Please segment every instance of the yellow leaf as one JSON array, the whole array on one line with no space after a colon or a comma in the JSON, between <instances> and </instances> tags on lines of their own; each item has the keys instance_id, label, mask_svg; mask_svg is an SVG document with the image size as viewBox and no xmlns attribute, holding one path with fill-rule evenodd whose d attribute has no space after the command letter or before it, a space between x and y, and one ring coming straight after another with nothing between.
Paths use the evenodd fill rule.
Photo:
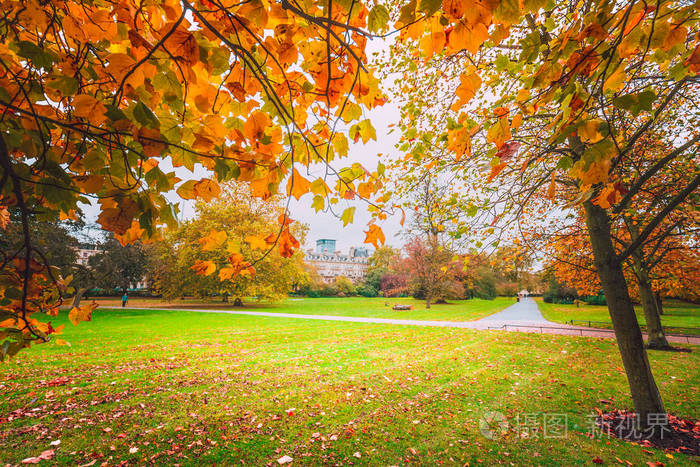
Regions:
<instances>
[{"instance_id":1,"label":"yellow leaf","mask_svg":"<svg viewBox=\"0 0 700 467\"><path fill-rule=\"evenodd\" d=\"M199 240L203 251L209 251L214 250L220 247L227 240L227 235L225 231L217 231L212 229L208 235Z\"/></svg>"},{"instance_id":2,"label":"yellow leaf","mask_svg":"<svg viewBox=\"0 0 700 467\"><path fill-rule=\"evenodd\" d=\"M458 161L465 155L467 156L471 155L471 138L469 131L466 127L448 131L448 149L454 152Z\"/></svg>"},{"instance_id":3,"label":"yellow leaf","mask_svg":"<svg viewBox=\"0 0 700 467\"><path fill-rule=\"evenodd\" d=\"M590 143L595 143L603 139L603 135L600 133L599 129L602 122L596 119L585 121L582 125L578 127L577 132L582 141Z\"/></svg>"},{"instance_id":4,"label":"yellow leaf","mask_svg":"<svg viewBox=\"0 0 700 467\"><path fill-rule=\"evenodd\" d=\"M55 339L55 341L56 345L63 346L71 346L71 344L67 341L63 339Z\"/></svg>"},{"instance_id":5,"label":"yellow leaf","mask_svg":"<svg viewBox=\"0 0 700 467\"><path fill-rule=\"evenodd\" d=\"M346 209L345 209L341 216L341 220L343 221L343 226L346 226L353 221L355 211L356 207L350 207Z\"/></svg>"},{"instance_id":6,"label":"yellow leaf","mask_svg":"<svg viewBox=\"0 0 700 467\"><path fill-rule=\"evenodd\" d=\"M268 245L264 238L253 235L245 236L245 241L250 245L252 249L257 250L264 250L268 248Z\"/></svg>"},{"instance_id":7,"label":"yellow leaf","mask_svg":"<svg viewBox=\"0 0 700 467\"><path fill-rule=\"evenodd\" d=\"M626 74L623 65L620 65L605 81L603 87L603 91L609 91L616 92L622 89L624 86L626 78Z\"/></svg>"},{"instance_id":8,"label":"yellow leaf","mask_svg":"<svg viewBox=\"0 0 700 467\"><path fill-rule=\"evenodd\" d=\"M506 141L510 140L511 136L510 127L508 122L506 118L499 118L497 122L487 131L487 140L494 143L500 149L504 145Z\"/></svg>"},{"instance_id":9,"label":"yellow leaf","mask_svg":"<svg viewBox=\"0 0 700 467\"><path fill-rule=\"evenodd\" d=\"M328 186L322 178L318 178L312 182L310 186L311 191L315 194L324 197L326 196L331 192Z\"/></svg>"},{"instance_id":10,"label":"yellow leaf","mask_svg":"<svg viewBox=\"0 0 700 467\"><path fill-rule=\"evenodd\" d=\"M70 310L69 315L69 319L73 325L77 325L81 322L86 321L91 321L91 315L94 309L98 306L96 302L92 302L91 304L85 305L81 307L75 307Z\"/></svg>"},{"instance_id":11,"label":"yellow leaf","mask_svg":"<svg viewBox=\"0 0 700 467\"><path fill-rule=\"evenodd\" d=\"M449 36L448 49L451 53L456 53L462 50L466 50L471 53L477 53L482 44L489 38L489 34L487 26L480 22L470 26L466 25L460 21L451 32Z\"/></svg>"},{"instance_id":12,"label":"yellow leaf","mask_svg":"<svg viewBox=\"0 0 700 467\"><path fill-rule=\"evenodd\" d=\"M243 133L250 142L253 143L263 138L265 133L264 132L267 127L271 125L270 119L268 115L261 111L257 111L250 115L243 126Z\"/></svg>"}]
</instances>

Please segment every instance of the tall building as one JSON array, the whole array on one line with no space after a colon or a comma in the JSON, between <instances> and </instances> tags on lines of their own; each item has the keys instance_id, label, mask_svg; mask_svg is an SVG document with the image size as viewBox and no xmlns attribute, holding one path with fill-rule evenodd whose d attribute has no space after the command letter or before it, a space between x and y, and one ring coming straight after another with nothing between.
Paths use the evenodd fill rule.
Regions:
<instances>
[{"instance_id":1,"label":"tall building","mask_svg":"<svg viewBox=\"0 0 700 467\"><path fill-rule=\"evenodd\" d=\"M319 274L325 282L330 283L334 281L337 276L345 276L357 282L362 280L365 276L369 263L370 251L365 247L351 247L348 254L343 254L339 251L335 251L336 239L319 239L316 243L316 250L310 249L306 252L305 261L314 266Z\"/></svg>"}]
</instances>

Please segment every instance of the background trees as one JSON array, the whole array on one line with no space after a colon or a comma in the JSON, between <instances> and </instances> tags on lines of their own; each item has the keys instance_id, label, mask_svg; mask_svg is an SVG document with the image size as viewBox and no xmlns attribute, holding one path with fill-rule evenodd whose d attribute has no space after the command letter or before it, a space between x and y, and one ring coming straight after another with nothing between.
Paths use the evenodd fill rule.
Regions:
<instances>
[{"instance_id":1,"label":"background trees","mask_svg":"<svg viewBox=\"0 0 700 467\"><path fill-rule=\"evenodd\" d=\"M235 184L225 184L220 196L207 203L197 203L195 216L176 229L169 230L161 241L154 245L150 268L155 290L170 299L187 295L205 297L214 294L231 297L239 303L245 298L272 299L284 297L306 277L301 252L297 252L288 257L277 249L269 250L265 238L267 234L276 235L278 217L283 215L284 208L279 197L264 201L253 197L247 188ZM255 260L254 271L252 265L243 266L243 257ZM303 240L304 230L295 227L294 235ZM244 268L236 274L233 269L237 267Z\"/></svg>"}]
</instances>

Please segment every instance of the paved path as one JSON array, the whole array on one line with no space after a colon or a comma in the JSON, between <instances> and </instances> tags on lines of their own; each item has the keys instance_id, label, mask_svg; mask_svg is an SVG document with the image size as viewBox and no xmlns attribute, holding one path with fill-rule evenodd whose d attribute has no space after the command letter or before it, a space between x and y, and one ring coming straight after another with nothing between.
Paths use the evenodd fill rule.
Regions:
<instances>
[{"instance_id":1,"label":"paved path","mask_svg":"<svg viewBox=\"0 0 700 467\"><path fill-rule=\"evenodd\" d=\"M447 321L377 318L344 316L299 314L232 310L199 309L148 308L153 310L170 311L187 311L209 313L216 313L298 319L352 322L416 326L462 328L484 330L500 330L521 332L555 334L587 337L614 338L614 332L608 330L567 325L548 321L541 314L534 300L526 298L497 313L475 321ZM668 341L672 343L687 343L700 345L700 336L681 337L677 336L667 336ZM126 307L134 309L143 309L138 307Z\"/></svg>"},{"instance_id":2,"label":"paved path","mask_svg":"<svg viewBox=\"0 0 700 467\"><path fill-rule=\"evenodd\" d=\"M488 316L475 322L478 323L485 323L491 326L497 323L506 324L518 324L527 323L545 325L553 325L557 324L546 320L540 312L536 303L532 298L524 298L500 312Z\"/></svg>"}]
</instances>

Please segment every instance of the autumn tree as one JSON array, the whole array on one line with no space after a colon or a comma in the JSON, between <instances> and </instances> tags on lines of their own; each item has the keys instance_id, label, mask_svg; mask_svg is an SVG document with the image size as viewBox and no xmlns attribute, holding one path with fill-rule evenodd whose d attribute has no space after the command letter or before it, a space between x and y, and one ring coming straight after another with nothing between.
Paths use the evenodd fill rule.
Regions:
<instances>
[{"instance_id":1,"label":"autumn tree","mask_svg":"<svg viewBox=\"0 0 700 467\"><path fill-rule=\"evenodd\" d=\"M697 280L700 261L696 234L681 222L676 222L674 228L668 229L668 219L659 228L666 233L657 232L655 243L646 245L635 252L624 264L624 272L633 298L641 303L645 319L648 338L647 347L657 349L670 348L660 318L662 311L660 299L661 294L691 299L698 294L700 287ZM579 222L549 239L547 263L554 272L558 280L576 288L580 295L597 295L602 288L596 272L591 245L579 217ZM631 241L637 220L628 218L612 225L615 239ZM641 208L638 215L643 215L648 212ZM618 242L618 249L623 246Z\"/></svg>"},{"instance_id":2,"label":"autumn tree","mask_svg":"<svg viewBox=\"0 0 700 467\"><path fill-rule=\"evenodd\" d=\"M403 29L390 61L395 66L388 71L406 70L397 82L397 95L402 101L402 140L398 147L406 154L397 161L397 171L424 177L426 172L449 180L449 185L467 195L463 217L458 222L466 232L479 221L485 238L498 236L497 230L517 230L512 221L577 204L583 209L596 270L604 290L639 421L645 424L648 414L664 412L662 400L653 378L623 271L624 262L643 245L653 242L654 232L700 185L697 168L676 174L678 191L639 223L639 235L617 252L611 228L614 218L630 208L648 185L658 183L661 170L677 161L692 161L700 140L695 112L700 66L697 8L692 4L673 0L650 5L637 2L560 2L556 4L505 2L479 3L469 8L458 2L407 4L395 13ZM639 164L636 148L652 131L668 150L649 164ZM532 207L539 203L537 193L550 200L548 208ZM420 47L420 60L416 60L415 47Z\"/></svg>"},{"instance_id":3,"label":"autumn tree","mask_svg":"<svg viewBox=\"0 0 700 467\"><path fill-rule=\"evenodd\" d=\"M92 271L91 284L80 284L84 286L100 288L109 291L118 289L123 293L130 289L135 288L137 284L143 281L146 277L148 261L148 253L146 248L138 241L131 244L123 245L111 235L108 235L105 241L97 245L101 251L88 259L88 266Z\"/></svg>"},{"instance_id":4,"label":"autumn tree","mask_svg":"<svg viewBox=\"0 0 700 467\"><path fill-rule=\"evenodd\" d=\"M240 305L247 297L256 297L260 300L284 298L306 276L301 250L290 254L277 249L269 250L265 237L275 232L279 217L284 215L284 207L280 195L264 201L253 196L247 188L233 183L222 184L222 193L208 203L197 202L194 218L184 222L176 229L167 230L161 241L154 245L149 268L153 277L155 289L169 299L186 296L208 297L214 294L233 297L235 303ZM303 239L304 231L300 225L292 228L294 236Z\"/></svg>"},{"instance_id":5,"label":"autumn tree","mask_svg":"<svg viewBox=\"0 0 700 467\"><path fill-rule=\"evenodd\" d=\"M363 112L385 102L365 55L367 28L376 29L377 12L358 2L267 2L252 0L231 4L205 0L113 1L102 0L42 1L13 0L4 2L0 30L0 227L7 225L8 209L16 209L23 240L19 248L4 257L0 266L1 320L3 351L11 355L37 341L48 341L50 328L40 322L42 314L56 315L68 285L39 252L29 223L32 215L52 222L62 217L81 219L80 203L90 202L99 208L98 223L123 243L158 236L160 225L177 226L177 205L163 195L175 189L180 198L210 200L220 192L220 181L235 180L250 185L254 195L265 200L281 189L296 198L313 192L313 205L318 211L343 198L370 198L381 185L381 175L356 164L346 167L330 164L347 155L348 140L367 142L377 136ZM294 243L285 214L269 250L283 243L282 250L291 256ZM313 163L327 166L324 175L307 179L303 175ZM368 231L370 240L380 238L380 228L374 223Z\"/></svg>"}]
</instances>

